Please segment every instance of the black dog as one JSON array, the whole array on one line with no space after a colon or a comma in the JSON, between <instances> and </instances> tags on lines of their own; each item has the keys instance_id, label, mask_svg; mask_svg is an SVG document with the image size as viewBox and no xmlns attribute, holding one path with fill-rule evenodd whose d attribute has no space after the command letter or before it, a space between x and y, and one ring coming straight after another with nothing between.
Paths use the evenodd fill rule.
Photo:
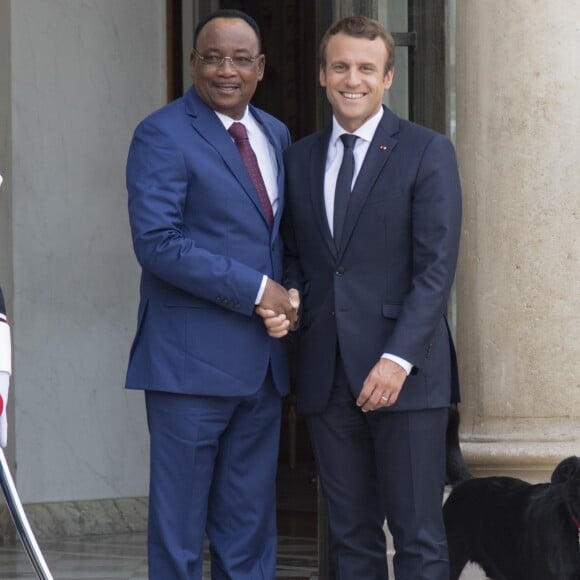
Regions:
<instances>
[{"instance_id":1,"label":"black dog","mask_svg":"<svg viewBox=\"0 0 580 580\"><path fill-rule=\"evenodd\" d=\"M570 457L560 463L553 472L550 483L532 484L510 477L497 477L475 478L461 483L453 490L444 506L444 518L447 531L451 572L449 580L457 580L468 561L478 563L492 580L580 580L580 458Z\"/></svg>"}]
</instances>

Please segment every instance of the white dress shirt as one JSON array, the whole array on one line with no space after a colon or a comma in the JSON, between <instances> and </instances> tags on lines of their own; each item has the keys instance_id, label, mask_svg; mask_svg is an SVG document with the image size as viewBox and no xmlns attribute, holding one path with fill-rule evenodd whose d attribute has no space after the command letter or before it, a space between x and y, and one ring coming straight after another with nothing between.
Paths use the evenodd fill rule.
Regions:
<instances>
[{"instance_id":1,"label":"white dress shirt","mask_svg":"<svg viewBox=\"0 0 580 580\"><path fill-rule=\"evenodd\" d=\"M214 111L224 126L227 131L234 122L240 122L245 126L251 146L256 156L261 174L272 206L273 214L276 214L279 204L279 194L277 182L278 167L274 148L263 131L259 124L246 107L246 109L242 119L236 120L220 112ZM264 292L268 277L264 275L254 304L259 304Z\"/></svg>"},{"instance_id":2,"label":"white dress shirt","mask_svg":"<svg viewBox=\"0 0 580 580\"><path fill-rule=\"evenodd\" d=\"M272 145L258 122L251 114L247 107L243 117L241 120L235 120L223 114L216 111L216 114L223 124L227 131L234 122L242 123L246 128L250 144L256 156L262 177L272 206L273 213L276 214L279 203L279 194L277 182L278 168L275 151Z\"/></svg>"},{"instance_id":3,"label":"white dress shirt","mask_svg":"<svg viewBox=\"0 0 580 580\"><path fill-rule=\"evenodd\" d=\"M343 133L350 133L341 127L335 117L333 117L333 124L325 166L324 195L326 214L330 230L333 235L334 201L337 178L342 161L344 149L343 144L340 138ZM369 119L352 134L358 137L353 150L354 162L353 188L373 137L383 115L382 106L377 113ZM393 361L403 368L408 375L411 371L413 366L410 362L390 353L384 353L382 357Z\"/></svg>"}]
</instances>

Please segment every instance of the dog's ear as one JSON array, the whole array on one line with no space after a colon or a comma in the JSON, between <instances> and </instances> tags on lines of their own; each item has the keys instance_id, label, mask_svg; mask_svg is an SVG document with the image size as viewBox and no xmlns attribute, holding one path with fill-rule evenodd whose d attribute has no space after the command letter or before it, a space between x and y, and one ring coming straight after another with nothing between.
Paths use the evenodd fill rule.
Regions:
<instances>
[{"instance_id":1,"label":"dog's ear","mask_svg":"<svg viewBox=\"0 0 580 580\"><path fill-rule=\"evenodd\" d=\"M555 469L551 477L551 483L563 483L574 477L580 470L580 458L575 456L571 456L560 462Z\"/></svg>"}]
</instances>

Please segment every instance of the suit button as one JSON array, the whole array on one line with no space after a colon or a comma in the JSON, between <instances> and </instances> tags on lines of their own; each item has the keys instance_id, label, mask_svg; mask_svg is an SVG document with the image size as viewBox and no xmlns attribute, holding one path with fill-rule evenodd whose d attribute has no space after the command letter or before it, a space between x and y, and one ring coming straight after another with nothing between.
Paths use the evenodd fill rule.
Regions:
<instances>
[{"instance_id":1,"label":"suit button","mask_svg":"<svg viewBox=\"0 0 580 580\"><path fill-rule=\"evenodd\" d=\"M342 276L344 274L345 270L346 269L342 266L339 266L336 271L336 275L338 276Z\"/></svg>"}]
</instances>

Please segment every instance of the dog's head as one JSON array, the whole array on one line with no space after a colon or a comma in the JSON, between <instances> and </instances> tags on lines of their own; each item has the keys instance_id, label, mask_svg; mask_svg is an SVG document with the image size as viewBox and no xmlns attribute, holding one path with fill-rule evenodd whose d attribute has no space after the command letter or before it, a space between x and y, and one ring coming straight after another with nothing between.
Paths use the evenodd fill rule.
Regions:
<instances>
[{"instance_id":1,"label":"dog's head","mask_svg":"<svg viewBox=\"0 0 580 580\"><path fill-rule=\"evenodd\" d=\"M555 484L564 484L564 492L568 509L577 528L580 528L580 458L573 456L564 460L557 466L552 475L551 482Z\"/></svg>"},{"instance_id":2,"label":"dog's head","mask_svg":"<svg viewBox=\"0 0 580 580\"><path fill-rule=\"evenodd\" d=\"M551 478L551 483L563 483L575 477L580 471L580 457L572 456L565 459L559 463L553 472Z\"/></svg>"}]
</instances>

